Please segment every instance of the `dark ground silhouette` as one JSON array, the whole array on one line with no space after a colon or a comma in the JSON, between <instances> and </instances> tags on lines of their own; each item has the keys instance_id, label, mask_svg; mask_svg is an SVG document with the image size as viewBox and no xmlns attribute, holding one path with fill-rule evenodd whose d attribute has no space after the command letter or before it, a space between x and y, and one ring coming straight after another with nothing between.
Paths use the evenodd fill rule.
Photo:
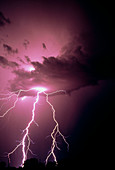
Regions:
<instances>
[{"instance_id":1,"label":"dark ground silhouette","mask_svg":"<svg viewBox=\"0 0 115 170\"><path fill-rule=\"evenodd\" d=\"M61 169L66 167L65 164L65 162L64 161L60 161L57 165L55 162L48 162L46 166L45 163L40 162L35 158L30 158L32 159L27 159L24 164L24 167L20 167L16 168L17 167L11 167L10 165L6 166L6 163L2 161L1 163L0 161L0 170L5 169L12 169L10 170L15 169L21 169L19 170L23 169L21 170L26 169L32 169L32 170L36 169L34 170L39 169L60 169L61 167Z\"/></svg>"},{"instance_id":2,"label":"dark ground silhouette","mask_svg":"<svg viewBox=\"0 0 115 170\"><path fill-rule=\"evenodd\" d=\"M72 170L73 169L80 170L84 169L83 170L87 169L92 170L102 169L106 167L106 169L109 169L110 167L108 163L107 162L107 161L100 160L100 161L95 159L91 154L90 160L89 157L85 157L85 158L84 160L84 156L82 156L78 155L81 157L76 157L76 159L74 160L67 160L69 159L59 161L57 165L55 162L48 162L46 166L44 163L40 162L35 158L32 158L25 161L24 166L25 167L21 167L15 168L17 167L6 166L6 163L4 162L0 162L0 170L5 170L3 169L10 170L26 170L30 169L34 170L53 169L58 169L56 170L61 169L68 169Z\"/></svg>"}]
</instances>

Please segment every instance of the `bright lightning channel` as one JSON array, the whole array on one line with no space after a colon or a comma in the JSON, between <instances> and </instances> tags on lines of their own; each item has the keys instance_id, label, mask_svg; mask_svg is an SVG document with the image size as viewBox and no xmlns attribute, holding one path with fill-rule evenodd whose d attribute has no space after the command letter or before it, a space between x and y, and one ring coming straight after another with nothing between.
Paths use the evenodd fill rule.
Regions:
<instances>
[{"instance_id":1,"label":"bright lightning channel","mask_svg":"<svg viewBox=\"0 0 115 170\"><path fill-rule=\"evenodd\" d=\"M34 87L27 90L25 90L21 89L14 92L12 92L8 94L0 94L1 95L6 95L7 97L0 98L0 100L8 100L12 98L14 96L16 96L16 99L12 107L11 107L2 115L0 115L0 119L1 118L5 117L8 112L14 108L15 108L17 102L18 102L21 92L28 92L32 90L38 91L37 92L36 98L33 104L32 113L32 117L30 121L28 123L26 127L23 131L25 133L21 141L12 151L8 153L8 157L9 163L11 162L10 157L21 145L22 147L22 160L21 165L23 168L25 162L27 158L28 152L29 150L32 154L34 153L30 150L30 146L31 140L29 136L29 128L30 128L32 123L35 123L38 127L38 125L35 121L35 114L36 104L38 103L39 99L39 94L43 93L46 97L46 101L51 108L52 112L53 119L55 123L55 125L50 135L52 139L52 141L51 148L45 161L45 165L47 165L48 161L51 156L53 156L53 158L54 162L58 163L57 160L56 156L54 152L56 147L59 151L61 149L58 147L56 139L58 134L60 135L66 144L67 145L67 149L69 149L69 145L64 136L60 131L59 128L59 124L57 120L56 121L56 116L55 112L56 112L53 106L50 102L48 96L54 94L61 92L67 93L66 92L65 90L58 90L54 92L48 94L45 92L47 89L43 87ZM25 100L26 98L26 96L24 96L20 99ZM26 138L28 142L26 145Z\"/></svg>"},{"instance_id":2,"label":"bright lightning channel","mask_svg":"<svg viewBox=\"0 0 115 170\"><path fill-rule=\"evenodd\" d=\"M59 127L59 123L57 122L55 112L56 112L53 106L49 101L48 96L48 94L44 92L44 93L46 96L46 101L50 106L52 110L53 115L53 119L55 123L55 126L52 132L51 131L51 135L50 135L52 139L52 142L51 149L46 159L45 164L47 164L49 159L52 154L53 158L53 159L56 163L57 165L57 160L56 156L54 152L54 151L56 147L59 151L60 149L57 145L57 143L56 138L58 134L62 137L64 141L67 145L68 151L69 149L69 145L66 140L62 133L60 132ZM57 92L59 92L58 90Z\"/></svg>"},{"instance_id":3,"label":"bright lightning channel","mask_svg":"<svg viewBox=\"0 0 115 170\"><path fill-rule=\"evenodd\" d=\"M21 98L22 100L22 101L26 99L28 97L26 96L25 96Z\"/></svg>"}]
</instances>

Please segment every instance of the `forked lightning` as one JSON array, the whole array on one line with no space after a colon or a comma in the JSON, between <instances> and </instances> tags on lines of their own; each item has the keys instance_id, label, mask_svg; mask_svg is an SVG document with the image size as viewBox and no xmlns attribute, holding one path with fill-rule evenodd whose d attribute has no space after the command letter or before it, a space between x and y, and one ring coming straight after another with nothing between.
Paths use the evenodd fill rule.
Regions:
<instances>
[{"instance_id":1,"label":"forked lightning","mask_svg":"<svg viewBox=\"0 0 115 170\"><path fill-rule=\"evenodd\" d=\"M33 104L31 119L28 123L26 127L23 131L24 134L22 139L20 143L10 152L9 151L8 156L9 162L11 162L10 157L20 146L22 149L22 158L21 165L23 168L25 162L27 158L28 152L29 150L32 154L34 153L30 150L30 146L31 140L29 136L29 130L32 124L35 123L37 125L39 125L35 122L35 118L36 104L37 104L39 100L39 96L42 92L46 98L46 101L51 108L52 112L52 116L55 123L55 125L50 135L52 140L51 148L49 152L48 151L48 156L46 158L45 163L47 166L48 161L51 156L53 157L53 161L57 164L58 163L57 160L55 153L55 151L56 147L59 151L61 149L58 147L56 137L57 139L57 135L60 135L66 144L67 145L67 149L69 149L69 145L64 136L60 131L59 126L59 124L57 120L56 121L56 116L54 106L50 103L49 99L49 95L53 95L61 92L62 93L66 93L66 91L64 90L58 90L48 94L46 91L47 89L43 87L34 87L27 90L25 90L21 89L7 94L0 94L0 96L4 96L5 97L1 97L0 100L8 100L12 98L14 96L16 96L16 100L14 101L13 106L10 107L4 114L0 115L0 119L1 118L5 117L8 113L10 111L14 108L15 108L18 101L21 96L21 92L28 92L33 90L37 91L37 94L35 100ZM22 100L25 100L26 98L26 96L24 96L23 95ZM27 144L26 142L27 140Z\"/></svg>"}]
</instances>

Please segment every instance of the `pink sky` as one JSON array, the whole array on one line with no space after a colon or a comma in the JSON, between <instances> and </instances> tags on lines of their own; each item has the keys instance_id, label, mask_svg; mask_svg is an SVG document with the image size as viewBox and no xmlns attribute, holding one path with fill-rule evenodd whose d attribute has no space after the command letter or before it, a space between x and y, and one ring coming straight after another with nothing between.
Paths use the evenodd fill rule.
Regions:
<instances>
[{"instance_id":1,"label":"pink sky","mask_svg":"<svg viewBox=\"0 0 115 170\"><path fill-rule=\"evenodd\" d=\"M21 89L27 89L35 87L47 88L47 93L57 90L66 90L66 95L62 95L62 93L49 97L56 110L56 117L59 122L61 131L71 142L71 134L76 132L75 128L88 102L92 100L96 97L101 94L102 89L105 89L109 73L106 66L108 62L108 57L105 59L106 52L103 53L103 49L107 49L105 44L102 49L101 47L104 35L100 39L100 35L95 30L95 25L82 5L73 1L44 1L26 0L22 1L14 0L11 1L5 0L0 2L0 61L0 93L12 92ZM16 145L16 140L21 140L21 129L22 131L29 120L30 120L33 102L36 94L34 91L21 94L15 108L4 118L0 122L0 154L11 151ZM51 111L46 102L44 95L40 95L40 99L36 109L36 121L39 125L39 128L33 125L30 132L32 140L35 140L35 148L33 144L32 147L33 151L38 154L38 159L44 160L48 152L51 141L47 136L50 134L54 123L52 120ZM12 105L15 100L15 97L7 103L0 102L0 113L1 115ZM12 156L13 160L12 165L18 166L20 161L15 155L20 155L20 149ZM102 63L104 57L105 60L105 64L103 69ZM32 156L29 153L29 158ZM64 145L61 140L62 146Z\"/></svg>"}]
</instances>

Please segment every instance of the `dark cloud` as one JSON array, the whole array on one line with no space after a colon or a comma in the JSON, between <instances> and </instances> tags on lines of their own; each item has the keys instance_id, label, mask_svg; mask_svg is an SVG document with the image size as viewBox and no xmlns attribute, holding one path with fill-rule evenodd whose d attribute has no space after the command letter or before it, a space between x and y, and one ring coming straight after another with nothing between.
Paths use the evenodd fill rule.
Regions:
<instances>
[{"instance_id":1,"label":"dark cloud","mask_svg":"<svg viewBox=\"0 0 115 170\"><path fill-rule=\"evenodd\" d=\"M0 56L0 65L3 66L7 66L8 64L8 60L2 56Z\"/></svg>"},{"instance_id":2,"label":"dark cloud","mask_svg":"<svg viewBox=\"0 0 115 170\"><path fill-rule=\"evenodd\" d=\"M15 54L16 53L17 54L18 53L18 49L15 49L15 50L10 46L6 44L3 44L4 49L9 53L7 54Z\"/></svg>"},{"instance_id":3,"label":"dark cloud","mask_svg":"<svg viewBox=\"0 0 115 170\"><path fill-rule=\"evenodd\" d=\"M46 49L47 49L45 43L42 43L43 48Z\"/></svg>"},{"instance_id":4,"label":"dark cloud","mask_svg":"<svg viewBox=\"0 0 115 170\"><path fill-rule=\"evenodd\" d=\"M0 14L0 26L5 26L3 25L10 24L11 23L10 19L5 17L1 11Z\"/></svg>"},{"instance_id":5,"label":"dark cloud","mask_svg":"<svg viewBox=\"0 0 115 170\"><path fill-rule=\"evenodd\" d=\"M19 64L13 61L8 61L5 57L1 56L0 57L0 66L2 66L4 68L8 67L12 68L16 68L17 67L18 69L19 65Z\"/></svg>"},{"instance_id":6,"label":"dark cloud","mask_svg":"<svg viewBox=\"0 0 115 170\"><path fill-rule=\"evenodd\" d=\"M26 61L29 63L31 62L30 58L27 56L25 56Z\"/></svg>"},{"instance_id":7,"label":"dark cloud","mask_svg":"<svg viewBox=\"0 0 115 170\"><path fill-rule=\"evenodd\" d=\"M17 57L17 60L23 64L25 64L25 62L19 57Z\"/></svg>"},{"instance_id":8,"label":"dark cloud","mask_svg":"<svg viewBox=\"0 0 115 170\"><path fill-rule=\"evenodd\" d=\"M43 62L41 63L37 61L31 61L29 57L25 56L26 59L29 64L32 64L35 69L34 71L30 72L23 69L18 69L14 71L15 76L14 80L10 81L10 90L12 91L17 90L21 88L26 89L30 88L34 86L43 86L47 87L50 91L61 89L65 89L68 94L81 88L87 86L92 86L97 85L99 80L103 80L113 78L114 74L113 64L111 55L108 55L107 50L100 52L95 51L94 49L97 49L97 45L96 48L94 43L93 45L93 38L91 33L85 33L83 34L73 38L72 41L63 47L60 56L55 57L51 56L47 58L43 56ZM89 41L86 40L89 39Z\"/></svg>"},{"instance_id":9,"label":"dark cloud","mask_svg":"<svg viewBox=\"0 0 115 170\"><path fill-rule=\"evenodd\" d=\"M15 70L14 73L16 76L16 78L12 81L10 81L10 90L12 91L20 89L26 89L30 88L34 86L44 86L50 89L50 91L54 89L65 89L69 95L73 91L77 90L82 87L89 85L96 85L98 80L94 77L93 76L88 67L78 62L77 58L75 56L71 56L71 57L67 59L63 58L59 58L51 57L48 58L44 57L43 59L43 63L35 62L31 62L31 64L35 67L35 71L30 72L26 71L23 69Z\"/></svg>"},{"instance_id":10,"label":"dark cloud","mask_svg":"<svg viewBox=\"0 0 115 170\"><path fill-rule=\"evenodd\" d=\"M27 48L30 43L29 41L25 39L23 43L23 44L25 48L26 50Z\"/></svg>"},{"instance_id":11,"label":"dark cloud","mask_svg":"<svg viewBox=\"0 0 115 170\"><path fill-rule=\"evenodd\" d=\"M83 63L87 62L87 59L93 56L95 51L94 52L95 46L95 39L94 34L93 32L85 31L73 36L71 40L71 41L68 42L61 50L61 57L67 58L73 56L75 56L79 61L79 62Z\"/></svg>"}]
</instances>

